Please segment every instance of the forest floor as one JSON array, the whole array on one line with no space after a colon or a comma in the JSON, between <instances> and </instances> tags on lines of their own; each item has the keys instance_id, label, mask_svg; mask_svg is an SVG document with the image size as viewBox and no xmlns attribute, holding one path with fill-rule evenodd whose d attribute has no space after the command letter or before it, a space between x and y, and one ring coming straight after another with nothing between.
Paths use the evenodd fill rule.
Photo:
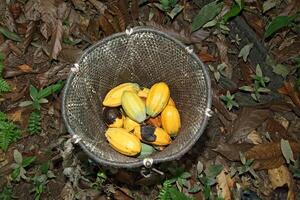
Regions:
<instances>
[{"instance_id":1,"label":"forest floor","mask_svg":"<svg viewBox=\"0 0 300 200\"><path fill-rule=\"evenodd\" d=\"M137 199L178 199L245 199L300 199L300 170L299 166L300 140L300 0L226 0L222 1L200 0L116 0L112 1L84 0L0 0L0 199L34 199L95 200L114 199L118 200ZM213 94L213 114L202 136L189 152L179 160L160 164L154 167L165 174L153 173L147 178L142 176L139 169L116 169L99 165L88 157L77 144L72 143L70 135L67 131L61 116L62 89L72 66L85 49L103 38L131 27L140 25L148 26L162 31L192 47L197 56L204 62L211 75Z\"/></svg>"}]
</instances>

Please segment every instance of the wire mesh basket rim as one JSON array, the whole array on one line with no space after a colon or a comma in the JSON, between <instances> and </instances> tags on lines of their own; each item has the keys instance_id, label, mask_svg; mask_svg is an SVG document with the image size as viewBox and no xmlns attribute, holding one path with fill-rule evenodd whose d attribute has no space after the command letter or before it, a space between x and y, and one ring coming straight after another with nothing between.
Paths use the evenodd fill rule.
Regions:
<instances>
[{"instance_id":1,"label":"wire mesh basket rim","mask_svg":"<svg viewBox=\"0 0 300 200\"><path fill-rule=\"evenodd\" d=\"M126 32L128 31L116 33L101 40L91 46L85 50L81 56L77 59L76 64L81 62L88 54L102 44L115 38L127 36L134 33L143 32L150 32L159 35L168 39L172 41L178 45L183 48L188 48L182 42L171 36L163 32L149 27L140 26L132 28L130 33ZM209 116L205 114L204 117L203 122L201 125L194 138L192 138L184 148L178 153L168 157L163 158L159 158L153 159L153 165L162 162L170 161L178 159L190 150L191 148L201 136L208 122ZM119 168L131 168L140 167L144 165L142 160L130 162L122 163L123 164L118 163L98 157L87 149L83 142L79 138L78 142L80 146L87 155L94 160L99 163L103 165L111 166ZM70 125L68 118L65 104L67 95L71 85L72 81L75 76L76 72L71 71L67 79L66 84L63 90L62 97L62 114L64 122L68 131L72 137L76 137L77 135L76 133ZM211 80L207 69L204 64L194 52L189 52L190 56L191 56L201 65L201 69L203 72L207 89L207 100L206 109L210 110L212 102Z\"/></svg>"}]
</instances>

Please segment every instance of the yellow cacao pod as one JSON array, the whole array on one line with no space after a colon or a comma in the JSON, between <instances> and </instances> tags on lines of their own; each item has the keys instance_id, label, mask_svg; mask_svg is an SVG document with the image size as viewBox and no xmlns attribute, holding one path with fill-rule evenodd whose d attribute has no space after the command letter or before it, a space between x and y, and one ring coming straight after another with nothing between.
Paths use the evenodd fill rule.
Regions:
<instances>
[{"instance_id":1,"label":"yellow cacao pod","mask_svg":"<svg viewBox=\"0 0 300 200\"><path fill-rule=\"evenodd\" d=\"M146 111L145 104L142 100L137 94L136 92L130 91L125 91L122 96L122 107L128 117L129 117L133 120L139 123L143 122L146 118Z\"/></svg>"},{"instance_id":2,"label":"yellow cacao pod","mask_svg":"<svg viewBox=\"0 0 300 200\"><path fill-rule=\"evenodd\" d=\"M162 126L163 128L168 134L173 135L177 135L181 126L180 114L179 113L176 107L167 105L163 111L162 110L161 116Z\"/></svg>"},{"instance_id":3,"label":"yellow cacao pod","mask_svg":"<svg viewBox=\"0 0 300 200\"><path fill-rule=\"evenodd\" d=\"M138 96L142 98L147 98L148 94L150 90L151 89L145 88L141 89L143 90L138 91Z\"/></svg>"},{"instance_id":4,"label":"yellow cacao pod","mask_svg":"<svg viewBox=\"0 0 300 200\"><path fill-rule=\"evenodd\" d=\"M112 147L112 148L121 153L125 155L132 156L134 156L140 153L141 151L141 143L139 139L134 135L126 131L126 129L122 128L108 128L105 134L106 137L109 143Z\"/></svg>"},{"instance_id":5,"label":"yellow cacao pod","mask_svg":"<svg viewBox=\"0 0 300 200\"><path fill-rule=\"evenodd\" d=\"M166 132L161 128L156 127L149 125L145 125L147 126L139 126L135 127L134 132L135 135L141 140L146 143L151 143L149 144L157 145L161 146L170 144L171 143L171 139L168 133Z\"/></svg>"},{"instance_id":6,"label":"yellow cacao pod","mask_svg":"<svg viewBox=\"0 0 300 200\"><path fill-rule=\"evenodd\" d=\"M122 95L124 91L129 91L136 92L136 94L139 90L140 89L138 84L134 83L124 83L115 87L108 92L105 97L103 103L104 106L112 107L116 107L121 105L121 101Z\"/></svg>"},{"instance_id":7,"label":"yellow cacao pod","mask_svg":"<svg viewBox=\"0 0 300 200\"><path fill-rule=\"evenodd\" d=\"M167 105L174 106L175 106L175 103L171 97L170 97Z\"/></svg>"},{"instance_id":8,"label":"yellow cacao pod","mask_svg":"<svg viewBox=\"0 0 300 200\"><path fill-rule=\"evenodd\" d=\"M169 88L167 84L163 82L161 82L154 84L150 89L150 90L146 100L146 113L152 117L154 117L158 115L164 109L168 102L170 97L170 92Z\"/></svg>"},{"instance_id":9,"label":"yellow cacao pod","mask_svg":"<svg viewBox=\"0 0 300 200\"><path fill-rule=\"evenodd\" d=\"M129 132L131 132L136 126L140 126L141 125L128 117L125 117L124 122L124 128Z\"/></svg>"},{"instance_id":10,"label":"yellow cacao pod","mask_svg":"<svg viewBox=\"0 0 300 200\"><path fill-rule=\"evenodd\" d=\"M104 107L103 110L103 117L104 121L107 125L109 127L115 128L119 128L123 127L124 117L121 112L119 108L113 107L114 108L108 107Z\"/></svg>"}]
</instances>

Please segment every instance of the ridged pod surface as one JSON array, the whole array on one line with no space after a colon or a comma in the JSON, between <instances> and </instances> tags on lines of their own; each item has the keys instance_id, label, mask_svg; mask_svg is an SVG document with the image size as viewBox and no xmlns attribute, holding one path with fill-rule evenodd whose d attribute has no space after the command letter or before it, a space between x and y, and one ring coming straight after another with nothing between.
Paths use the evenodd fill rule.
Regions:
<instances>
[{"instance_id":1,"label":"ridged pod surface","mask_svg":"<svg viewBox=\"0 0 300 200\"><path fill-rule=\"evenodd\" d=\"M133 129L137 126L140 126L140 124L133 120L128 117L125 117L124 122L124 128L129 132L133 130L135 130Z\"/></svg>"},{"instance_id":2,"label":"ridged pod surface","mask_svg":"<svg viewBox=\"0 0 300 200\"><path fill-rule=\"evenodd\" d=\"M139 123L143 122L146 118L146 111L145 104L142 100L137 94L136 92L130 91L125 91L122 96L122 107L128 117L129 117L133 120Z\"/></svg>"},{"instance_id":3,"label":"ridged pod surface","mask_svg":"<svg viewBox=\"0 0 300 200\"><path fill-rule=\"evenodd\" d=\"M161 120L163 129L169 134L172 135L177 135L181 126L181 123L180 116L179 112L176 107L168 105L167 105L163 111L162 110L161 116Z\"/></svg>"},{"instance_id":4,"label":"ridged pod surface","mask_svg":"<svg viewBox=\"0 0 300 200\"><path fill-rule=\"evenodd\" d=\"M141 143L139 139L134 135L126 131L126 129L122 128L108 128L105 134L106 137L110 145L117 151L125 155L132 156L134 156L140 153L141 151Z\"/></svg>"},{"instance_id":5,"label":"ridged pod surface","mask_svg":"<svg viewBox=\"0 0 300 200\"><path fill-rule=\"evenodd\" d=\"M170 96L170 92L169 88L167 84L163 82L160 82L155 84L151 87L146 100L146 110L147 114L153 117L157 116L165 107L168 103Z\"/></svg>"},{"instance_id":6,"label":"ridged pod surface","mask_svg":"<svg viewBox=\"0 0 300 200\"><path fill-rule=\"evenodd\" d=\"M103 105L105 106L112 107L116 107L121 105L121 99L124 91L131 91L137 93L140 89L138 84L134 83L124 83L115 87L108 92L103 101Z\"/></svg>"}]
</instances>

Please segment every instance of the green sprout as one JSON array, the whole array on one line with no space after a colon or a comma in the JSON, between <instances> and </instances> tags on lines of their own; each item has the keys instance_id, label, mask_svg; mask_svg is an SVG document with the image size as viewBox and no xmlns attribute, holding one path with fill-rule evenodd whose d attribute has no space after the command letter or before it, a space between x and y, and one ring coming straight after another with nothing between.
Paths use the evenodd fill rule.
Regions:
<instances>
[{"instance_id":1,"label":"green sprout","mask_svg":"<svg viewBox=\"0 0 300 200\"><path fill-rule=\"evenodd\" d=\"M268 77L264 76L263 75L262 71L259 64L258 64L256 68L256 73L255 75L251 75L252 80L253 78L254 83L249 86L243 86L239 88L241 90L246 92L250 92L253 99L258 102L260 101L260 94L263 93L269 93L270 91L267 87L266 89L266 85L270 80Z\"/></svg>"},{"instance_id":2,"label":"green sprout","mask_svg":"<svg viewBox=\"0 0 300 200\"><path fill-rule=\"evenodd\" d=\"M232 96L228 90L226 94L227 95L224 95L220 96L220 99L225 103L227 108L229 109L227 110L231 110L234 107L238 108L239 107L238 103L233 99L235 99L235 95L233 94Z\"/></svg>"}]
</instances>

